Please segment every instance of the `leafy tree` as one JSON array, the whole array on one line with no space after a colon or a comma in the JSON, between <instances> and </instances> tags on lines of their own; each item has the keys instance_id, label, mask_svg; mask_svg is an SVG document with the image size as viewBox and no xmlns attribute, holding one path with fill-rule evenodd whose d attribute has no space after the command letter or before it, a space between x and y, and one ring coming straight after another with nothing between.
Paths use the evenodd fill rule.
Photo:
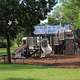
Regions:
<instances>
[{"instance_id":1,"label":"leafy tree","mask_svg":"<svg viewBox=\"0 0 80 80\"><path fill-rule=\"evenodd\" d=\"M80 5L80 0L70 0L66 3L68 4L63 4L63 6L64 18L66 21L66 22L70 23L76 28L80 28L79 23L80 25L80 7L79 3Z\"/></svg>"},{"instance_id":2,"label":"leafy tree","mask_svg":"<svg viewBox=\"0 0 80 80\"><path fill-rule=\"evenodd\" d=\"M77 4L75 3L79 0L74 1L76 0L70 0L68 3L63 5L64 17L66 20L67 21L70 23L72 23L72 25L77 27L76 21L77 22L78 22L79 12L78 8L79 10L79 8Z\"/></svg>"},{"instance_id":3,"label":"leafy tree","mask_svg":"<svg viewBox=\"0 0 80 80\"><path fill-rule=\"evenodd\" d=\"M14 0L0 0L0 36L4 36L6 38L7 42L7 48L8 58L8 62L11 63L11 59L10 50L10 39L14 39L14 36L15 38L18 31L19 27L17 25L17 18L16 20L17 14L16 13L18 9L18 1Z\"/></svg>"},{"instance_id":4,"label":"leafy tree","mask_svg":"<svg viewBox=\"0 0 80 80\"><path fill-rule=\"evenodd\" d=\"M56 25L60 23L58 19L57 21L54 17L50 16L48 18L48 24L51 24Z\"/></svg>"},{"instance_id":5,"label":"leafy tree","mask_svg":"<svg viewBox=\"0 0 80 80\"><path fill-rule=\"evenodd\" d=\"M48 19L49 24L60 24L60 23L64 24L66 22L62 20L64 20L63 17L63 8L62 3L66 2L64 1L66 0L58 0L59 2L60 3L56 4L56 7L55 5L53 12L52 10L52 15L49 16Z\"/></svg>"},{"instance_id":6,"label":"leafy tree","mask_svg":"<svg viewBox=\"0 0 80 80\"><path fill-rule=\"evenodd\" d=\"M25 31L27 35L33 31L34 30L33 26L40 23L40 20L42 20L46 18L47 17L45 17L48 11L51 11L49 10L53 8L50 8L56 3L55 0L36 0L38 1L34 0L0 0L0 36L4 36L6 38L7 42L7 50L8 58L8 62L11 63L11 59L10 48L10 39L12 39L16 38L16 35L21 31Z\"/></svg>"},{"instance_id":7,"label":"leafy tree","mask_svg":"<svg viewBox=\"0 0 80 80\"><path fill-rule=\"evenodd\" d=\"M24 13L27 17L23 17L24 15L23 16L21 15L20 21L22 26L26 27L27 26L27 28L25 29L25 32L27 32L28 35L30 32L33 32L34 28L33 26L36 25L40 23L40 20L44 20L46 18L47 12L49 12L55 4L56 2L55 2L56 0L23 0L23 2L21 3L21 8L23 10L24 7ZM22 21L21 18L23 19ZM23 7L23 6L25 6ZM27 12L27 13L26 13Z\"/></svg>"},{"instance_id":8,"label":"leafy tree","mask_svg":"<svg viewBox=\"0 0 80 80\"><path fill-rule=\"evenodd\" d=\"M61 20L58 21L61 21L62 24L68 23L73 25L75 27L73 28L80 29L80 0L60 0L58 1L62 4L59 6L58 6L55 8L52 16L56 18L56 17L61 15L59 15L61 11L63 13L62 17L63 16ZM55 21L55 23L56 23L56 22Z\"/></svg>"}]
</instances>

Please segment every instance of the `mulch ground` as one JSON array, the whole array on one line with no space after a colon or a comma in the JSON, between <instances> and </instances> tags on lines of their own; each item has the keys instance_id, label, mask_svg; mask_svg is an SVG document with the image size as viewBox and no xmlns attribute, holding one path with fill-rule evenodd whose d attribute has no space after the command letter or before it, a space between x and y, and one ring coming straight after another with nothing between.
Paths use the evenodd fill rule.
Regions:
<instances>
[{"instance_id":1,"label":"mulch ground","mask_svg":"<svg viewBox=\"0 0 80 80\"><path fill-rule=\"evenodd\" d=\"M19 59L13 60L12 58L12 63L21 64L32 64L45 66L54 67L67 68L80 68L80 55L55 55L51 56L48 56L44 58L37 58L39 57L31 58L23 59ZM3 62L5 61L3 59L0 59L1 64ZM7 62L5 62L5 63L6 63Z\"/></svg>"},{"instance_id":2,"label":"mulch ground","mask_svg":"<svg viewBox=\"0 0 80 80\"><path fill-rule=\"evenodd\" d=\"M22 64L20 63L29 64L41 65L46 66L56 67L65 68L80 68L80 55L53 55L55 56L51 56L43 58L33 58L23 59L25 60L18 59L15 61L13 61L13 63Z\"/></svg>"}]
</instances>

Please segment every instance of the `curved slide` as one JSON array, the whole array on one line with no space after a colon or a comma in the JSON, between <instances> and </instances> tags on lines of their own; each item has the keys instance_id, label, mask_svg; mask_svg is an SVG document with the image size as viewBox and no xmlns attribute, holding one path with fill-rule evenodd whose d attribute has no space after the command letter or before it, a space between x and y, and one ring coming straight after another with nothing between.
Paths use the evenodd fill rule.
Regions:
<instances>
[{"instance_id":1,"label":"curved slide","mask_svg":"<svg viewBox=\"0 0 80 80\"><path fill-rule=\"evenodd\" d=\"M47 39L45 39L42 41L41 48L43 52L41 55L41 57L45 57L46 55L51 53L52 52L52 48L51 47L48 43Z\"/></svg>"}]
</instances>

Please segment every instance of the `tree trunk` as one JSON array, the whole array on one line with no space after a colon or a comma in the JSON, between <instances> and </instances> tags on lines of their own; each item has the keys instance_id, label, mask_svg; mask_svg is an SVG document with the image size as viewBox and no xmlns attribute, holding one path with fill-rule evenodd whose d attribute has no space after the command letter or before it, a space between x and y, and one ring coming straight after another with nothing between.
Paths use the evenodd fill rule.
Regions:
<instances>
[{"instance_id":1,"label":"tree trunk","mask_svg":"<svg viewBox=\"0 0 80 80\"><path fill-rule=\"evenodd\" d=\"M7 49L8 59L8 63L11 63L11 57L10 46L10 39L9 34L6 34L7 44Z\"/></svg>"}]
</instances>

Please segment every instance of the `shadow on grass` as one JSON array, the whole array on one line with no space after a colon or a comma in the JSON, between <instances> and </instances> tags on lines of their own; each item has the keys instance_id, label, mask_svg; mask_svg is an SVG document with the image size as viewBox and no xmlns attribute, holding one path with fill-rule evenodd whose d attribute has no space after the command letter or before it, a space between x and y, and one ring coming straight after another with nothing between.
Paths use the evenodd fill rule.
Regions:
<instances>
[{"instance_id":1,"label":"shadow on grass","mask_svg":"<svg viewBox=\"0 0 80 80\"><path fill-rule=\"evenodd\" d=\"M35 78L9 78L4 80L41 80L39 79L35 79L37 78L33 79Z\"/></svg>"},{"instance_id":2,"label":"shadow on grass","mask_svg":"<svg viewBox=\"0 0 80 80\"><path fill-rule=\"evenodd\" d=\"M47 67L37 65L33 65L21 64L0 64L0 70L12 70L25 69L45 69L49 67Z\"/></svg>"}]
</instances>

